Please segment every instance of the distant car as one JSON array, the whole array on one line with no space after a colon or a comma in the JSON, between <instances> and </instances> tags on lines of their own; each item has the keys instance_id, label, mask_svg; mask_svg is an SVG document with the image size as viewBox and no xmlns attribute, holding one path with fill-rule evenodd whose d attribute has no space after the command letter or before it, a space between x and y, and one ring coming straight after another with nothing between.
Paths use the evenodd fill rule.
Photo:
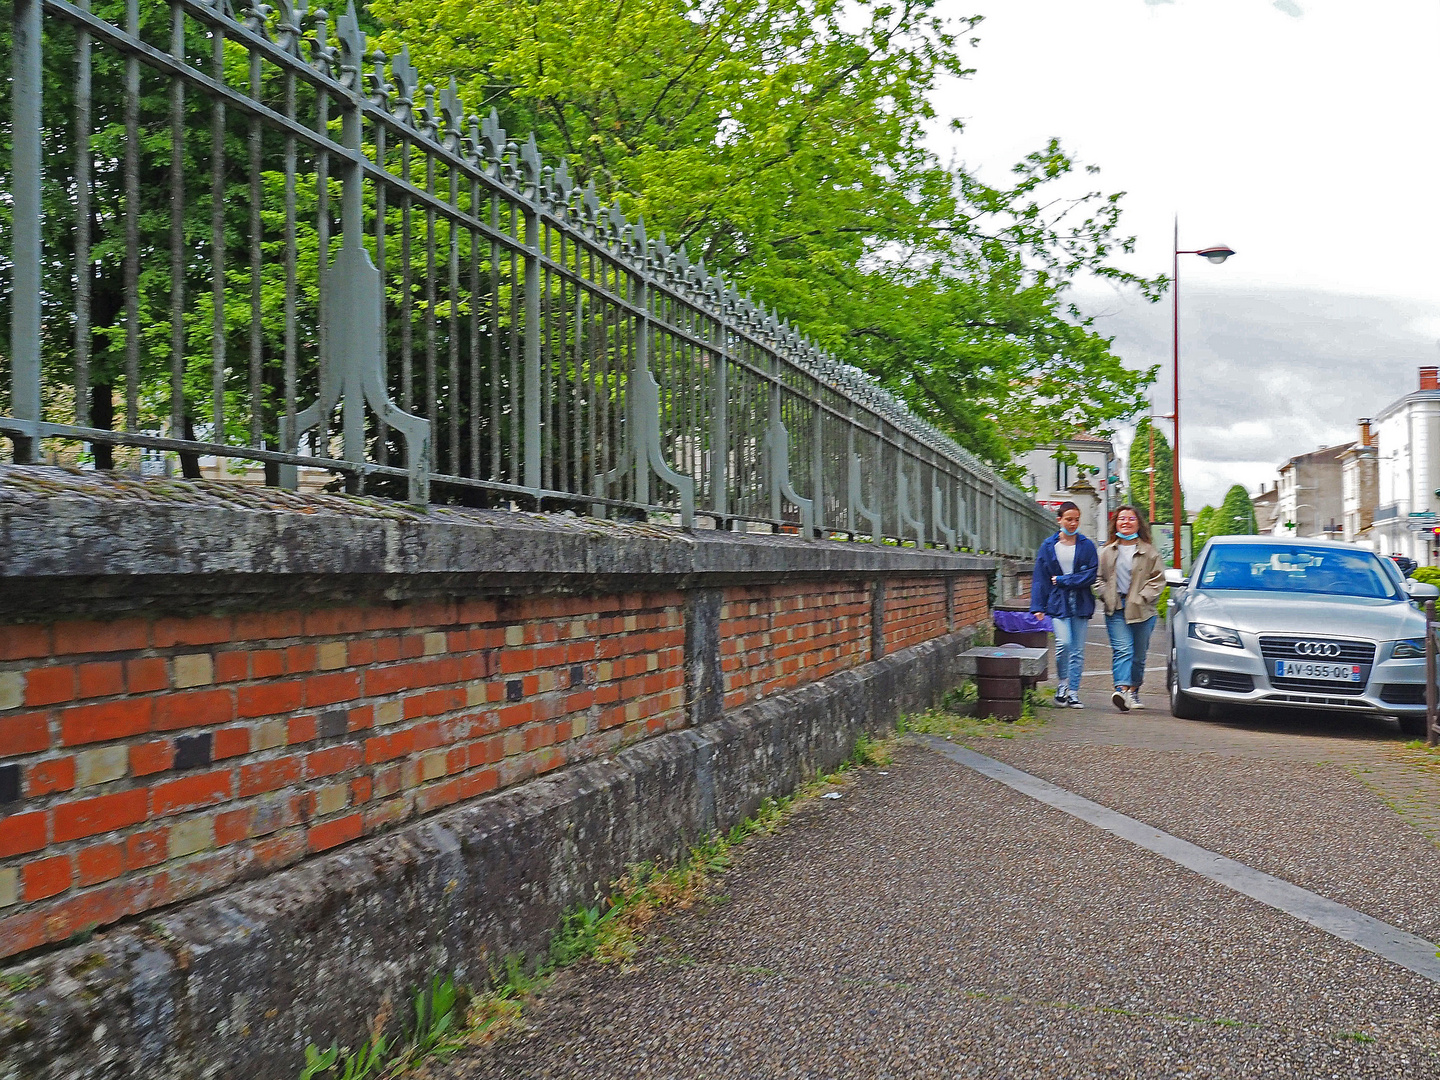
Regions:
<instances>
[{"instance_id":1,"label":"distant car","mask_svg":"<svg viewBox=\"0 0 1440 1080\"><path fill-rule=\"evenodd\" d=\"M1403 577L1407 578L1411 576L1418 565L1416 561L1400 554L1393 554L1388 557L1396 564Z\"/></svg>"},{"instance_id":2,"label":"distant car","mask_svg":"<svg viewBox=\"0 0 1440 1080\"><path fill-rule=\"evenodd\" d=\"M1173 716L1190 719L1205 719L1213 706L1278 706L1396 716L1405 733L1423 734L1425 721L1425 618L1413 601L1440 596L1436 587L1405 579L1392 560L1344 543L1254 536L1222 536L1208 541L1188 579L1172 569L1169 614L1172 643L1166 674Z\"/></svg>"}]
</instances>

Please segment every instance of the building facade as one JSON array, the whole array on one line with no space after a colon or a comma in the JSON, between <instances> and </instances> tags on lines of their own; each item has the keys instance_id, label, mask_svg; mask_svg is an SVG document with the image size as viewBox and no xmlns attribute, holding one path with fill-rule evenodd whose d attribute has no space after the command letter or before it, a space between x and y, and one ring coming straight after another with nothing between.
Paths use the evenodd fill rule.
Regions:
<instances>
[{"instance_id":1,"label":"building facade","mask_svg":"<svg viewBox=\"0 0 1440 1080\"><path fill-rule=\"evenodd\" d=\"M1020 458L1026 477L1025 484L1034 491L1037 502L1053 510L1065 501L1074 501L1083 507L1085 502L1076 495L1076 487L1083 495L1086 481L1094 490L1094 499L1099 501L1094 522L1082 520L1082 532L1101 543L1107 539L1109 515L1119 505L1115 488L1110 479L1117 474L1114 447L1110 441L1087 435L1081 435L1064 442L1036 448ZM1073 464L1060 458L1068 450L1076 459Z\"/></svg>"},{"instance_id":2,"label":"building facade","mask_svg":"<svg viewBox=\"0 0 1440 1080\"><path fill-rule=\"evenodd\" d=\"M1271 531L1273 535L1338 539L1343 532L1344 503L1342 469L1342 457L1354 444L1347 443L1292 457L1280 467L1277 486L1276 515Z\"/></svg>"},{"instance_id":3,"label":"building facade","mask_svg":"<svg viewBox=\"0 0 1440 1080\"><path fill-rule=\"evenodd\" d=\"M1424 566L1438 563L1433 534L1440 502L1433 492L1440 486L1440 370L1435 367L1420 367L1417 390L1391 403L1375 417L1373 425L1377 442L1377 505L1373 512L1371 545L1382 554L1403 554Z\"/></svg>"},{"instance_id":4,"label":"building facade","mask_svg":"<svg viewBox=\"0 0 1440 1080\"><path fill-rule=\"evenodd\" d=\"M1341 539L1351 543L1370 545L1374 513L1378 502L1379 476L1378 449L1371 419L1360 419L1359 424L1359 437L1341 456L1343 514Z\"/></svg>"}]
</instances>

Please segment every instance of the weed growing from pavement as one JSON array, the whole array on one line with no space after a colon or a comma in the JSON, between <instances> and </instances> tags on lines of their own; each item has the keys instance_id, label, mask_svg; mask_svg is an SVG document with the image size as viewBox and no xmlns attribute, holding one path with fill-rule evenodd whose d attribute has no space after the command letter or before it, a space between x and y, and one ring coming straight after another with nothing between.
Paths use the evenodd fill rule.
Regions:
<instances>
[{"instance_id":1,"label":"weed growing from pavement","mask_svg":"<svg viewBox=\"0 0 1440 1080\"><path fill-rule=\"evenodd\" d=\"M1019 735L1031 733L1044 725L1045 719L1034 711L1015 722L993 717L975 717L947 711L942 708L900 718L896 733L903 735L908 733L937 735L949 738L1001 738L1012 739Z\"/></svg>"},{"instance_id":2,"label":"weed growing from pavement","mask_svg":"<svg viewBox=\"0 0 1440 1080\"><path fill-rule=\"evenodd\" d=\"M603 963L624 962L634 957L643 943L645 929L661 914L727 899L711 892L714 878L733 864L736 849L753 835L774 833L799 805L846 784L854 768L892 764L892 740L878 740L862 732L849 757L832 773L819 776L788 797L764 799L753 816L691 848L681 863L668 867L653 861L630 866L598 906L578 905L565 913L546 953L533 964L518 956L508 958L502 968L491 973L492 989L472 996L452 980L436 977L429 992L416 996L416 1022L409 1038L392 1054L382 1029L387 1016L371 1023L372 1035L357 1051L333 1045L324 1051L310 1043L300 1080L390 1080L406 1075L430 1057L447 1058L463 1047L487 1044L521 1024L525 1005L548 984L556 972L587 959Z\"/></svg>"},{"instance_id":3,"label":"weed growing from pavement","mask_svg":"<svg viewBox=\"0 0 1440 1080\"><path fill-rule=\"evenodd\" d=\"M1359 1043L1373 1043L1377 1041L1374 1037L1364 1032L1356 1031L1351 1032L1339 1032L1338 1037L1342 1039L1348 1040Z\"/></svg>"}]
</instances>

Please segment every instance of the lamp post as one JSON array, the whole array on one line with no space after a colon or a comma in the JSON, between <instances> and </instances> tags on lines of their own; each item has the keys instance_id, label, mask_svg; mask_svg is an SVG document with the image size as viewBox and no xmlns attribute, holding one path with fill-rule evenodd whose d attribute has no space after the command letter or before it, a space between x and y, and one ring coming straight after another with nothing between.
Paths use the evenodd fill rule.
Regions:
<instances>
[{"instance_id":1,"label":"lamp post","mask_svg":"<svg viewBox=\"0 0 1440 1080\"><path fill-rule=\"evenodd\" d=\"M1216 264L1222 263L1235 252L1227 246L1221 245L1192 250L1183 250L1178 248L1178 214L1174 228L1174 251L1172 287L1173 337L1173 445L1172 496L1173 518L1173 567L1181 569L1182 547L1182 506L1180 472L1180 408L1178 275L1180 254L1197 254Z\"/></svg>"}]
</instances>

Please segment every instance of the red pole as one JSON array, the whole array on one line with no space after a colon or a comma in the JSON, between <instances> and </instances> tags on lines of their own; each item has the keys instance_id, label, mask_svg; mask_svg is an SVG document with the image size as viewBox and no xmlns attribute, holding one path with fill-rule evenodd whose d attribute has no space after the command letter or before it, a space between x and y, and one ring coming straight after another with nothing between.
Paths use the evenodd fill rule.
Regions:
<instances>
[{"instance_id":1,"label":"red pole","mask_svg":"<svg viewBox=\"0 0 1440 1080\"><path fill-rule=\"evenodd\" d=\"M1180 399L1178 279L1178 215L1176 215L1174 230L1174 255L1172 283L1173 347L1173 413L1174 435L1172 448L1173 454L1172 489L1173 530L1173 568L1181 569L1182 535L1182 513L1180 475Z\"/></svg>"}]
</instances>

